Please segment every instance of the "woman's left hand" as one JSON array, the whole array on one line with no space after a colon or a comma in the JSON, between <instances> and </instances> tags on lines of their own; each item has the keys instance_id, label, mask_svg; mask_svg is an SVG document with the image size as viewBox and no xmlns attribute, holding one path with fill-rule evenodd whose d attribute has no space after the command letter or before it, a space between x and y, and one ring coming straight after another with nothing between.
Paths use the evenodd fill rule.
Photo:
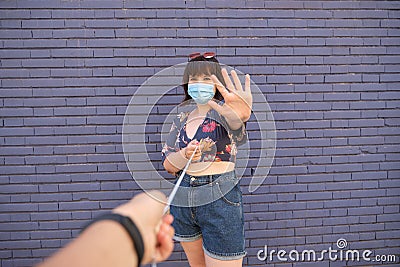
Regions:
<instances>
[{"instance_id":1,"label":"woman's left hand","mask_svg":"<svg viewBox=\"0 0 400 267\"><path fill-rule=\"evenodd\" d=\"M249 74L246 74L245 79L245 84L244 89L241 83L235 70L231 70L231 75L233 79L234 83L233 83L228 74L227 70L222 68L222 74L226 85L229 91L225 88L215 75L210 76L216 85L217 89L223 97L225 102L222 106L212 100L207 103L215 110L229 121L237 121L239 118L241 122L246 122L250 118L251 114L252 104L252 96L250 88L250 78Z\"/></svg>"}]
</instances>

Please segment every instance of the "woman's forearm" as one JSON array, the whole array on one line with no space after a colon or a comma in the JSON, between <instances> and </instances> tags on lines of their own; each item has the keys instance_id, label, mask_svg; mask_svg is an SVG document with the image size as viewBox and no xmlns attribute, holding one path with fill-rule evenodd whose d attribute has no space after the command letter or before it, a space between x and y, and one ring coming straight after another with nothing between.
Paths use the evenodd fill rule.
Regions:
<instances>
[{"instance_id":1,"label":"woman's forearm","mask_svg":"<svg viewBox=\"0 0 400 267\"><path fill-rule=\"evenodd\" d=\"M237 130L241 128L244 122L243 122L239 119L233 119L225 117L225 119L228 125L231 130Z\"/></svg>"},{"instance_id":2,"label":"woman's forearm","mask_svg":"<svg viewBox=\"0 0 400 267\"><path fill-rule=\"evenodd\" d=\"M103 267L109 266L118 267L129 266L129 267L137 265L137 257L133 243L129 235L123 227L116 222L115 221L98 221L89 227L78 237L64 248L59 251L53 256L42 263L37 267L48 267L52 266L63 267L78 266L86 267L90 266Z\"/></svg>"},{"instance_id":3,"label":"woman's forearm","mask_svg":"<svg viewBox=\"0 0 400 267\"><path fill-rule=\"evenodd\" d=\"M166 158L163 165L165 169L166 170L170 173L175 173L183 169L186 164L188 160L185 155L185 147L177 152L169 154Z\"/></svg>"}]
</instances>

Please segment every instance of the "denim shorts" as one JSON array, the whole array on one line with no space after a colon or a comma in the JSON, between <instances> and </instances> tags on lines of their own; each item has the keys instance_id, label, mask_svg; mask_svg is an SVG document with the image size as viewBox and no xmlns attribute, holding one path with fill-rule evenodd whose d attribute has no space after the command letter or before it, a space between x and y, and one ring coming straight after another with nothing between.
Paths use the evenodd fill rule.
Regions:
<instances>
[{"instance_id":1,"label":"denim shorts","mask_svg":"<svg viewBox=\"0 0 400 267\"><path fill-rule=\"evenodd\" d=\"M180 187L189 187L189 190L205 185L210 188L210 194L216 194L216 200L204 205L199 206L195 205L186 207L170 205L170 213L175 217L172 225L175 230L174 240L184 242L195 241L202 237L204 252L210 257L221 260L234 260L242 258L246 255L244 233L244 222L242 198L239 182L234 171L222 174L202 176L191 176L186 173ZM219 195L213 192L223 192L225 188L232 188L228 193ZM191 203L192 194L187 194L188 203Z\"/></svg>"}]
</instances>

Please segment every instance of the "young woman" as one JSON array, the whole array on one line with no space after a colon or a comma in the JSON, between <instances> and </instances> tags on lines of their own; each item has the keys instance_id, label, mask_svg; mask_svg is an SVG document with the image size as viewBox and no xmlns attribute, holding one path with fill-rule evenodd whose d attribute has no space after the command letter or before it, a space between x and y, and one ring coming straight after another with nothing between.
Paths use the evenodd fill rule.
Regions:
<instances>
[{"instance_id":1,"label":"young woman","mask_svg":"<svg viewBox=\"0 0 400 267\"><path fill-rule=\"evenodd\" d=\"M245 255L244 222L242 207L242 195L235 170L236 147L246 141L245 123L249 118L251 114L252 97L250 89L250 76L246 75L244 89L235 71L231 72L233 83L226 70L221 68L213 52L202 53L192 53L184 72L183 83L185 96L184 101L193 99L197 107L190 112L182 113L174 120L168 137L162 151L163 165L168 172L178 177L190 157L194 152L194 156L182 182L181 187L193 188L206 185L211 189L211 196L215 196L215 192L221 193L216 200L204 205L197 205L192 194L188 194L187 206L171 206L170 212L174 217L175 240L180 241L183 248L192 267L208 266L242 266L242 260ZM223 192L225 188L229 188L229 192Z\"/></svg>"}]
</instances>

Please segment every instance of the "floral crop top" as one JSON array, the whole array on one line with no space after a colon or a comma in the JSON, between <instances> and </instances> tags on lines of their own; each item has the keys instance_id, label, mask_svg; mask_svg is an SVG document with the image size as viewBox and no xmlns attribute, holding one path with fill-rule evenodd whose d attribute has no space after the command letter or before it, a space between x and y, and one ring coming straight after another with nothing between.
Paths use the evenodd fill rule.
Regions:
<instances>
[{"instance_id":1,"label":"floral crop top","mask_svg":"<svg viewBox=\"0 0 400 267\"><path fill-rule=\"evenodd\" d=\"M240 129L234 130L230 129L224 117L211 108L207 113L205 118L198 128L192 139L189 138L186 133L186 124L189 112L181 112L174 120L170 131L162 150L162 162L163 164L165 159L171 152L176 152L185 147L194 139L198 140L202 149L202 156L198 162L214 162L225 161L236 162L237 146L245 143L247 139L245 124L245 122Z\"/></svg>"}]
</instances>

